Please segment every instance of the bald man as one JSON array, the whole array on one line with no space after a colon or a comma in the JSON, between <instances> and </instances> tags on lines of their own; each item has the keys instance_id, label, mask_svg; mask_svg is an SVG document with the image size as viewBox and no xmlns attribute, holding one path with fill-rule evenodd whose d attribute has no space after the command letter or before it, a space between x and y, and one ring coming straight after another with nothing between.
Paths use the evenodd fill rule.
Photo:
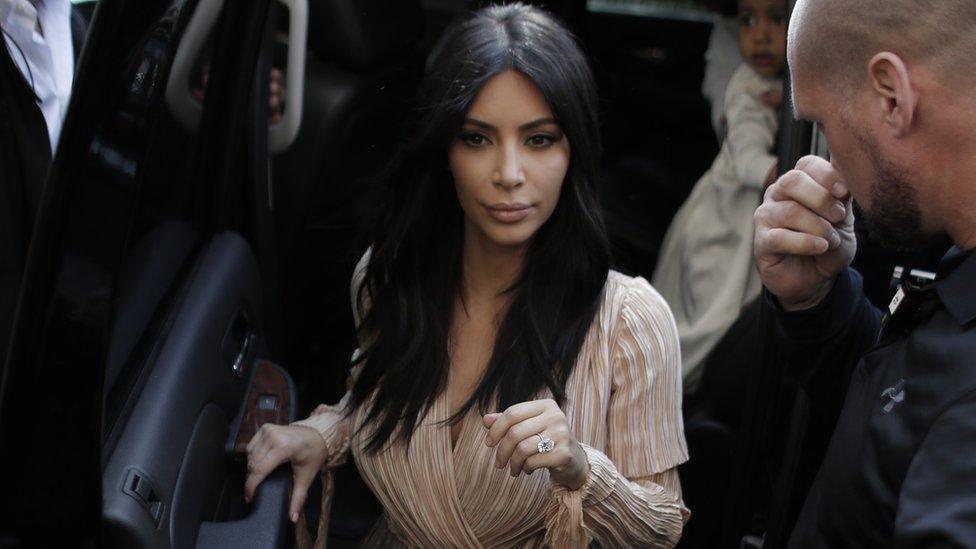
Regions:
<instances>
[{"instance_id":1,"label":"bald man","mask_svg":"<svg viewBox=\"0 0 976 549\"><path fill-rule=\"evenodd\" d=\"M755 255L766 292L765 306L772 311L790 365L813 400L829 401L832 388L847 389L828 451L791 536L790 547L976 547L976 253L976 35L976 3L972 0L798 0L789 28L788 51L796 116L820 123L830 145L831 161L807 156L769 188L756 214ZM904 280L886 311L877 311L863 296L860 276L849 267L856 248L851 198L858 203L870 232L891 248L914 249L947 235L955 245L942 260L935 283Z\"/></svg>"}]
</instances>

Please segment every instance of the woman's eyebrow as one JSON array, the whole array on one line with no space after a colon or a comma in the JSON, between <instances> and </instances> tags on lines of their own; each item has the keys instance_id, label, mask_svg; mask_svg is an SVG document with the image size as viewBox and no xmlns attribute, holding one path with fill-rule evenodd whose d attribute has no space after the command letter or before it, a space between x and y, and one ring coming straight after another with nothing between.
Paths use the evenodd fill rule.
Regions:
<instances>
[{"instance_id":1,"label":"woman's eyebrow","mask_svg":"<svg viewBox=\"0 0 976 549\"><path fill-rule=\"evenodd\" d=\"M545 117L520 125L518 130L526 130L549 124L553 124L558 125L557 121L551 117ZM470 118L465 118L464 123L482 128L488 130L497 131L497 127L484 121L468 117Z\"/></svg>"},{"instance_id":2,"label":"woman's eyebrow","mask_svg":"<svg viewBox=\"0 0 976 549\"><path fill-rule=\"evenodd\" d=\"M544 117L546 118L541 118L534 121L523 124L519 126L519 130L524 130L531 129L549 124L558 125L557 121L551 117Z\"/></svg>"},{"instance_id":3,"label":"woman's eyebrow","mask_svg":"<svg viewBox=\"0 0 976 549\"><path fill-rule=\"evenodd\" d=\"M484 129L493 131L498 129L493 125L488 123L477 119L471 118L465 118L464 124L476 126Z\"/></svg>"}]
</instances>

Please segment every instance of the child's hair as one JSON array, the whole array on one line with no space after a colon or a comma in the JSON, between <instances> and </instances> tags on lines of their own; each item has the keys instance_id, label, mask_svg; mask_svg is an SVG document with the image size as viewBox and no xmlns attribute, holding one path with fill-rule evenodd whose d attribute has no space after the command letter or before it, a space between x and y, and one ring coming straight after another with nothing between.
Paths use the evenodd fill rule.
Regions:
<instances>
[{"instance_id":1,"label":"child's hair","mask_svg":"<svg viewBox=\"0 0 976 549\"><path fill-rule=\"evenodd\" d=\"M418 420L446 388L449 370L448 337L455 303L460 291L464 219L447 161L448 149L462 127L464 118L480 89L494 76L513 69L527 75L541 91L571 146L570 162L555 210L531 241L520 276L509 290L510 306L499 328L490 362L475 392L449 421L459 421L476 403L483 412L496 403L501 408L530 399L547 387L560 403L565 399L565 385L598 307L609 268L609 246L594 192L599 152L596 88L584 55L571 33L545 10L517 3L483 8L449 29L439 42L421 87L415 121L390 170L364 281L357 291L357 305L364 318L359 331L367 343L358 361L363 366L353 387L350 411L370 401L365 423L374 427L366 449L379 452L393 437L409 441Z\"/></svg>"},{"instance_id":2,"label":"child's hair","mask_svg":"<svg viewBox=\"0 0 976 549\"><path fill-rule=\"evenodd\" d=\"M736 15L738 8L738 0L706 0L705 5L708 9L721 15L724 17L733 17Z\"/></svg>"}]
</instances>

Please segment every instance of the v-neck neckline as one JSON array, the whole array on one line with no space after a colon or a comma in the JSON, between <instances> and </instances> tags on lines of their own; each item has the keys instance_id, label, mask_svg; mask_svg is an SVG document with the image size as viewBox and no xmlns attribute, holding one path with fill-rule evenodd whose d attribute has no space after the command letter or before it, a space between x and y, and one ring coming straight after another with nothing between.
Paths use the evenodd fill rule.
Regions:
<instances>
[{"instance_id":1,"label":"v-neck neckline","mask_svg":"<svg viewBox=\"0 0 976 549\"><path fill-rule=\"evenodd\" d=\"M451 412L452 406L446 390L442 398L444 409L440 420L445 422L443 428L446 433L447 443L449 449L452 455L456 455L458 450L465 438L468 428L470 409L465 416L460 419L460 427L456 441L453 437L452 426L445 421L451 417Z\"/></svg>"},{"instance_id":2,"label":"v-neck neckline","mask_svg":"<svg viewBox=\"0 0 976 549\"><path fill-rule=\"evenodd\" d=\"M446 390L435 405L438 409L436 420L443 423L434 429L437 434L433 440L441 442L435 444L445 452L445 464L448 474L444 481L448 483L451 500L454 511L451 516L456 517L458 526L467 538L463 545L481 549L482 545L475 534L464 511L458 489L458 453L463 447L467 429L467 415L462 420L462 426L456 442L452 440L450 425L443 422L451 415L450 402Z\"/></svg>"}]
</instances>

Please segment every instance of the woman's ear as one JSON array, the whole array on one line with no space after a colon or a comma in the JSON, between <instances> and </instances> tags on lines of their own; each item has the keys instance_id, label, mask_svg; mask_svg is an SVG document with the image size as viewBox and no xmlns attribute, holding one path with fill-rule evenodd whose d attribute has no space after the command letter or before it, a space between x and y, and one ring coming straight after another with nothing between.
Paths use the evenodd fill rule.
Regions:
<instances>
[{"instance_id":1,"label":"woman's ear","mask_svg":"<svg viewBox=\"0 0 976 549\"><path fill-rule=\"evenodd\" d=\"M870 87L877 104L881 110L881 115L884 122L891 130L895 137L902 137L911 129L917 105L918 96L911 79L907 66L899 56L890 52L882 52L875 55L868 64L868 75Z\"/></svg>"}]
</instances>

